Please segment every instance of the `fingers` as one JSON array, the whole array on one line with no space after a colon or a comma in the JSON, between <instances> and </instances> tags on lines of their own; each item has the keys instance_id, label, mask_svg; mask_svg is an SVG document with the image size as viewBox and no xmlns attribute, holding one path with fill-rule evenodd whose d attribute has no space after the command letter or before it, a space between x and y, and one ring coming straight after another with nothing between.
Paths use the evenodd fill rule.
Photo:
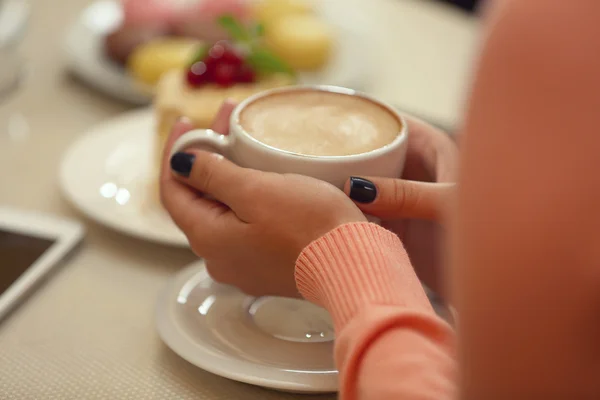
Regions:
<instances>
[{"instance_id":1,"label":"fingers","mask_svg":"<svg viewBox=\"0 0 600 400\"><path fill-rule=\"evenodd\" d=\"M196 190L178 179L172 170L173 160L169 158L173 144L184 134L194 128L191 122L184 118L175 124L170 135L165 144L163 151L163 157L160 175L160 192L161 202L177 226L186 234L194 251L201 255L211 246L211 242L219 239L219 232L231 232L240 222L236 215L226 206L219 202L205 198ZM213 124L212 129L219 132L227 133L229 129L229 118L236 105L233 101L226 101L219 110ZM179 169L188 167L179 163L175 162Z\"/></svg>"},{"instance_id":2,"label":"fingers","mask_svg":"<svg viewBox=\"0 0 600 400\"><path fill-rule=\"evenodd\" d=\"M184 152L180 152L173 155L170 164L177 180L192 188L225 204L236 212L249 200L242 191L248 181L258 178L250 176L259 172L237 166L220 154L194 149L189 149Z\"/></svg>"},{"instance_id":3,"label":"fingers","mask_svg":"<svg viewBox=\"0 0 600 400\"><path fill-rule=\"evenodd\" d=\"M166 157L171 154L171 149L176 140L180 138L184 134L194 128L190 120L184 117L179 120L173 127L170 135L163 150L163 167L161 170L161 176L165 175L170 176L171 174L169 163ZM212 124L211 129L222 134L227 134L229 130L229 122L230 116L237 104L232 99L227 99L221 106Z\"/></svg>"},{"instance_id":4,"label":"fingers","mask_svg":"<svg viewBox=\"0 0 600 400\"><path fill-rule=\"evenodd\" d=\"M241 169L219 155L197 150L176 153L172 158L163 162L162 181L165 188L173 186L169 180L185 187L192 193L187 196L193 198L198 197L198 192L208 195L229 206L233 206L231 189L240 187L232 184L238 180L238 176L244 174ZM230 116L236 105L234 101L228 99L223 103L216 116L211 128L218 132L228 133L229 123ZM193 128L190 122L183 120L175 125L165 147L165 157L169 156L173 143L185 133ZM164 198L172 196L168 194ZM179 189L174 189L179 193Z\"/></svg>"},{"instance_id":5,"label":"fingers","mask_svg":"<svg viewBox=\"0 0 600 400\"><path fill-rule=\"evenodd\" d=\"M172 132L165 145L160 177L160 196L161 202L170 215L175 224L182 230L191 241L194 247L205 242L209 235L215 235L218 218L222 220L225 215L232 212L218 202L204 198L194 190L175 179L171 170L169 155L174 142L185 133L194 128L189 120L183 119L174 125ZM204 231L197 228L204 225L207 235L203 235Z\"/></svg>"},{"instance_id":6,"label":"fingers","mask_svg":"<svg viewBox=\"0 0 600 400\"><path fill-rule=\"evenodd\" d=\"M183 118L176 122L173 127L171 133L165 144L163 150L163 154L161 172L161 183L164 178L170 178L172 174L171 171L168 158L171 152L171 148L177 139L187 132L193 129L193 126L190 120L185 118Z\"/></svg>"},{"instance_id":7,"label":"fingers","mask_svg":"<svg viewBox=\"0 0 600 400\"><path fill-rule=\"evenodd\" d=\"M346 182L344 191L357 205L364 213L384 219L417 219L436 220L440 219L450 200L454 189L454 184L448 183L428 183L386 178L352 177Z\"/></svg>"},{"instance_id":8,"label":"fingers","mask_svg":"<svg viewBox=\"0 0 600 400\"><path fill-rule=\"evenodd\" d=\"M403 178L413 180L422 181L445 182L455 182L458 174L458 149L456 144L448 134L438 129L415 117L406 116L407 121L410 133L408 143L407 157L405 167L403 174Z\"/></svg>"},{"instance_id":9,"label":"fingers","mask_svg":"<svg viewBox=\"0 0 600 400\"><path fill-rule=\"evenodd\" d=\"M222 105L219 110L212 124L211 129L216 132L227 135L229 131L230 116L237 104L231 99L227 99Z\"/></svg>"},{"instance_id":10,"label":"fingers","mask_svg":"<svg viewBox=\"0 0 600 400\"><path fill-rule=\"evenodd\" d=\"M173 178L168 157L173 143L182 135L186 132L192 129L192 123L188 120L182 119L175 124L163 150L163 158L160 175L160 196L161 202L165 208L172 216L174 220L172 213L178 211L181 204L193 202L198 195L178 182ZM184 228L176 221L174 222L183 230Z\"/></svg>"}]
</instances>

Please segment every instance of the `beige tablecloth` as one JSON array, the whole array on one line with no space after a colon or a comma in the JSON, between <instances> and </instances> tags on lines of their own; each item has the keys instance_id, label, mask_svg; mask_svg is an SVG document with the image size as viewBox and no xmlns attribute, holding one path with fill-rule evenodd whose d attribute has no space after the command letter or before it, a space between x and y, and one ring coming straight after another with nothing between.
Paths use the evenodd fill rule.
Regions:
<instances>
[{"instance_id":1,"label":"beige tablecloth","mask_svg":"<svg viewBox=\"0 0 600 400\"><path fill-rule=\"evenodd\" d=\"M22 50L29 60L26 80L18 94L0 104L0 204L38 210L84 220L88 230L84 246L39 290L0 325L0 399L78 399L164 399L255 399L318 398L283 394L234 382L206 373L182 360L162 344L155 331L153 317L155 298L172 273L194 259L188 251L153 245L112 232L84 218L69 207L60 196L56 174L61 155L71 142L88 127L125 110L129 107L99 95L73 79L65 71L61 47L66 27L90 1L83 0L33 0L33 16ZM432 69L432 84L445 85L435 97L408 95L419 91L411 87L410 71L426 52L463 53L472 47L473 23L465 16L432 6L424 0L357 0L366 3L365 13L371 13L396 34L379 44L381 58L374 61L380 70L372 83L371 92L415 111L449 121L455 119L466 73L460 63L447 72L433 66L418 67ZM433 35L440 39L439 48L418 51L418 35ZM415 25L415 17L421 15L431 26ZM406 34L412 29L419 33L411 39Z\"/></svg>"}]
</instances>

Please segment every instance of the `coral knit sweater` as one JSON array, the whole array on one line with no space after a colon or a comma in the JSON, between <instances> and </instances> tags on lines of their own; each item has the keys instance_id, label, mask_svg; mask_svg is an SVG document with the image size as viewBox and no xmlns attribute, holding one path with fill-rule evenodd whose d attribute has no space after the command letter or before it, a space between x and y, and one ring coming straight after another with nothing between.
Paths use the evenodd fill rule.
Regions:
<instances>
[{"instance_id":1,"label":"coral knit sweater","mask_svg":"<svg viewBox=\"0 0 600 400\"><path fill-rule=\"evenodd\" d=\"M461 164L456 206L449 226L451 238L447 269L453 302L458 312L458 347L452 329L432 311L401 242L393 234L376 225L361 223L340 226L304 249L295 265L298 289L308 299L325 307L331 312L337 332L335 355L341 378L342 400L394 400L600 399L600 169L600 0L487 0L485 14L485 29L461 136Z\"/></svg>"},{"instance_id":2,"label":"coral knit sweater","mask_svg":"<svg viewBox=\"0 0 600 400\"><path fill-rule=\"evenodd\" d=\"M400 241L394 234L372 223L356 223L342 226L309 245L300 256L296 265L296 279L298 288L305 298L323 306L331 313L337 334L334 356L341 373L341 399L428 399L435 400L452 399L455 383L455 364L453 352L453 333L449 326L435 314Z\"/></svg>"}]
</instances>

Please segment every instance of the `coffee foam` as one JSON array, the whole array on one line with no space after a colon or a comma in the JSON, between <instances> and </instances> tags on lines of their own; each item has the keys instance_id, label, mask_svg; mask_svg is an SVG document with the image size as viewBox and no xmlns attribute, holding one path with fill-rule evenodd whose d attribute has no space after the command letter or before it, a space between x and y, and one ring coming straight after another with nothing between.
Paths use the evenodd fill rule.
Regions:
<instances>
[{"instance_id":1,"label":"coffee foam","mask_svg":"<svg viewBox=\"0 0 600 400\"><path fill-rule=\"evenodd\" d=\"M388 145L397 137L401 130L401 124L397 117L381 105L359 96L314 90L277 93L256 100L244 108L240 115L240 123L246 132L259 141L270 146L283 150L304 155L323 156L341 156L365 153Z\"/></svg>"}]
</instances>

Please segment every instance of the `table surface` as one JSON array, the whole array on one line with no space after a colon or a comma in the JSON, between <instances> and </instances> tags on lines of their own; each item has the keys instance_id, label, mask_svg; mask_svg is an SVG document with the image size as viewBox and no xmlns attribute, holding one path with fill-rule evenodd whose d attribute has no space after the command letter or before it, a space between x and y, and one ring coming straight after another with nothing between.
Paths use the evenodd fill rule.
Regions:
<instances>
[{"instance_id":1,"label":"table surface","mask_svg":"<svg viewBox=\"0 0 600 400\"><path fill-rule=\"evenodd\" d=\"M0 104L0 205L43 211L84 221L88 232L83 247L25 303L0 325L0 399L230 399L251 399L334 398L330 396L297 396L275 392L226 380L202 371L179 358L161 342L154 327L153 314L157 295L171 275L195 258L189 251L146 243L111 231L83 217L67 205L61 196L56 173L63 152L86 128L125 111L130 107L94 92L71 77L65 70L62 46L66 27L90 1L82 0L33 1L32 20L21 49L29 61L27 75L20 92ZM409 110L448 123L457 123L471 55L475 42L476 22L465 14L426 0L347 0L364 5L365 15L376 20L389 34L374 43L377 56L373 61L377 69L368 91ZM435 52L442 52L449 60L447 67L428 63Z\"/></svg>"}]
</instances>

